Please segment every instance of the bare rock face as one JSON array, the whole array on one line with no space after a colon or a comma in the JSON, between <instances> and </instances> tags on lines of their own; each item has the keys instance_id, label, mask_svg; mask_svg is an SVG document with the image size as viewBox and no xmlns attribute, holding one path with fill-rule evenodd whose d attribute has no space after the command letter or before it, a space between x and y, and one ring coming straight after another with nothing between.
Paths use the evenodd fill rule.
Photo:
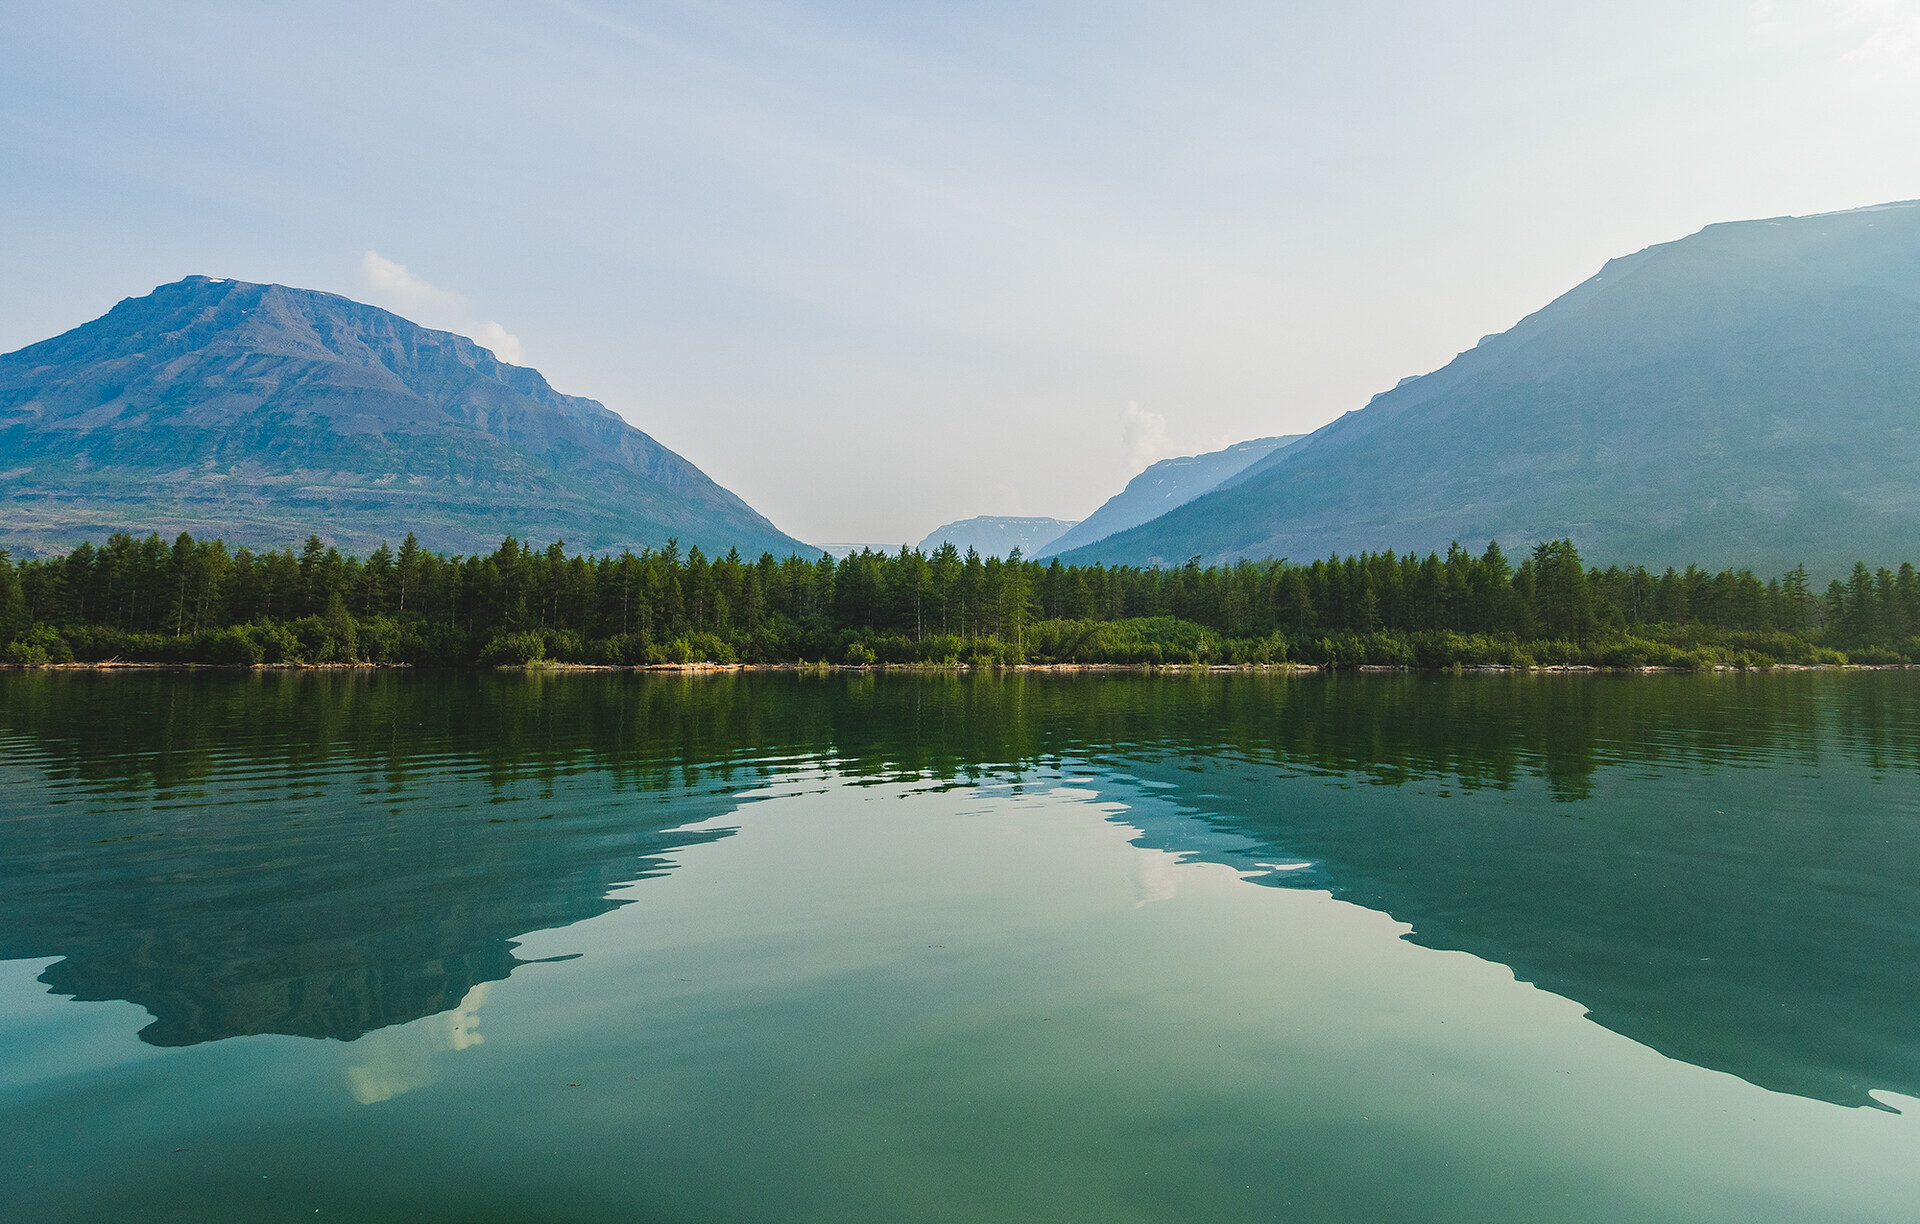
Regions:
<instances>
[{"instance_id":1,"label":"bare rock face","mask_svg":"<svg viewBox=\"0 0 1920 1224\"><path fill-rule=\"evenodd\" d=\"M1358 550L1444 550L1453 539L1477 547L1492 537L1510 547L1569 536L1590 561L1748 567L1777 574L1801 562L1829 576L1859 559L1888 563L1912 556L1920 535L1920 201L1824 215L1723 224L1619 259L1508 331L1485 339L1442 369L1404 382L1297 443L1276 451L1214 491L1148 522L1063 555L1068 562L1174 563L1274 556L1299 560Z\"/></svg>"},{"instance_id":2,"label":"bare rock face","mask_svg":"<svg viewBox=\"0 0 1920 1224\"><path fill-rule=\"evenodd\" d=\"M671 535L709 550L786 553L802 547L694 466L595 401L559 394L536 370L508 365L464 337L420 327L388 311L310 290L192 277L120 303L101 319L0 358L0 536L13 545L60 547L116 529L193 532L256 545L282 545L314 532L361 550L412 531L428 546L465 552L494 546L508 534L599 550L660 545Z\"/></svg>"}]
</instances>

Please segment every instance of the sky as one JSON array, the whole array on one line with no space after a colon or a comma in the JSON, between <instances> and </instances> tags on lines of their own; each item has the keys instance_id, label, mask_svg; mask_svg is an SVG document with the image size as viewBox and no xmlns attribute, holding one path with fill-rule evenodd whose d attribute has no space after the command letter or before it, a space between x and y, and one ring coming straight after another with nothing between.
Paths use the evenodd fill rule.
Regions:
<instances>
[{"instance_id":1,"label":"sky","mask_svg":"<svg viewBox=\"0 0 1920 1224\"><path fill-rule=\"evenodd\" d=\"M603 401L803 540L901 543L975 513L1083 518L1150 461L1320 425L1514 323L1620 255L1726 220L1819 212L1920 196L1920 0L1776 0L1770 3L1048 3L614 3L607 1L384 3L11 4L0 14L0 352L62 332L164 282L199 273L336 291L472 337L567 392Z\"/></svg>"}]
</instances>

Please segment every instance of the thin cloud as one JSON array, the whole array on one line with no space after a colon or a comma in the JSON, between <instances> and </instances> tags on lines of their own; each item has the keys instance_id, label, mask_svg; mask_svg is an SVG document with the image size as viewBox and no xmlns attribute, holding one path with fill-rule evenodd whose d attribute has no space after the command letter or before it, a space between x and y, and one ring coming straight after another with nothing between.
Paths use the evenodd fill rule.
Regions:
<instances>
[{"instance_id":1,"label":"thin cloud","mask_svg":"<svg viewBox=\"0 0 1920 1224\"><path fill-rule=\"evenodd\" d=\"M526 364L522 342L497 321L481 319L470 300L461 295L434 285L410 271L406 266L368 249L359 264L359 284L374 302L425 325L464 334L493 352L500 360L515 365Z\"/></svg>"},{"instance_id":2,"label":"thin cloud","mask_svg":"<svg viewBox=\"0 0 1920 1224\"><path fill-rule=\"evenodd\" d=\"M1845 58L1850 62L1905 72L1920 65L1920 5L1879 0L1872 3L1854 3L1847 6L1856 30L1864 35L1861 40Z\"/></svg>"},{"instance_id":3,"label":"thin cloud","mask_svg":"<svg viewBox=\"0 0 1920 1224\"><path fill-rule=\"evenodd\" d=\"M1899 75L1903 82L1920 64L1920 4L1912 0L1818 0L1810 5L1761 0L1748 10L1756 34L1779 45L1794 46L1823 42L1838 48L1840 61L1856 69L1876 74Z\"/></svg>"},{"instance_id":4,"label":"thin cloud","mask_svg":"<svg viewBox=\"0 0 1920 1224\"><path fill-rule=\"evenodd\" d=\"M1172 457L1178 452L1169 439L1167 419L1162 415L1141 409L1136 402L1130 401L1122 414L1121 426L1123 446L1127 454L1130 470L1137 472L1163 459Z\"/></svg>"}]
</instances>

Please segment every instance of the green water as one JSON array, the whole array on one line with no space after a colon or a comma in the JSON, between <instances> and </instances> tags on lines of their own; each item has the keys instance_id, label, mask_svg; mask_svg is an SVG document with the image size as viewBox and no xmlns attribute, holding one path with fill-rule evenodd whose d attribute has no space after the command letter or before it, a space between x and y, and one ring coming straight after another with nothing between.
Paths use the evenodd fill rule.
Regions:
<instances>
[{"instance_id":1,"label":"green water","mask_svg":"<svg viewBox=\"0 0 1920 1224\"><path fill-rule=\"evenodd\" d=\"M8 673L0 692L0 1216L31 1221L1166 1220L1911 1220L1920 1197L1920 673L1628 677L1248 676L955 677L420 674L215 675Z\"/></svg>"}]
</instances>

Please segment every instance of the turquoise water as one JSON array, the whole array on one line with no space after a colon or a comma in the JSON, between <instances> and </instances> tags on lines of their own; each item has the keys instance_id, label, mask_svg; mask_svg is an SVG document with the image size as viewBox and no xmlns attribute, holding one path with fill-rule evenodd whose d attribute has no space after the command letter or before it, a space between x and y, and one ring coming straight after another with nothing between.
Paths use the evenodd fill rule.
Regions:
<instances>
[{"instance_id":1,"label":"turquoise water","mask_svg":"<svg viewBox=\"0 0 1920 1224\"><path fill-rule=\"evenodd\" d=\"M1663 676L715 676L451 674L206 675L9 673L0 679L0 1196L18 1220L1908 1220L1920 1195L1920 679L1907 673Z\"/></svg>"}]
</instances>

